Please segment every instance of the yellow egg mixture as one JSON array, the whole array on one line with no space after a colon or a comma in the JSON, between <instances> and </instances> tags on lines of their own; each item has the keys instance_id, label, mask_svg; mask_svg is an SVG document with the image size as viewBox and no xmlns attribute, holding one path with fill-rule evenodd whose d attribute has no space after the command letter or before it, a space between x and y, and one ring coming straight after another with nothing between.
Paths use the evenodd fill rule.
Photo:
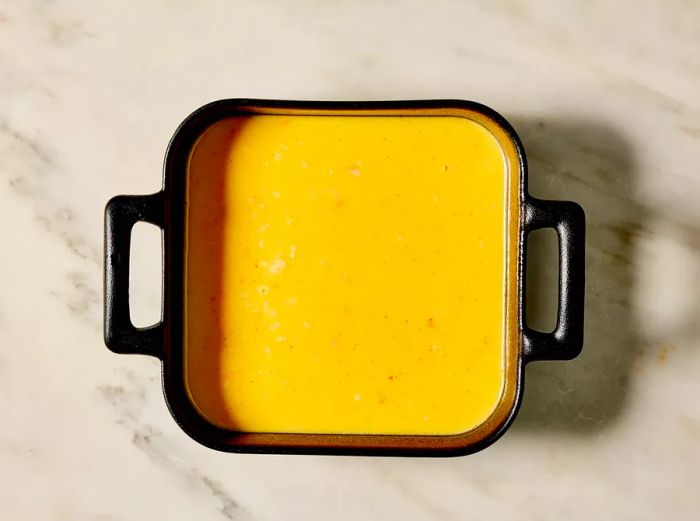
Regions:
<instances>
[{"instance_id":1,"label":"yellow egg mixture","mask_svg":"<svg viewBox=\"0 0 700 521\"><path fill-rule=\"evenodd\" d=\"M508 244L515 239L508 234L509 167L497 138L483 126L467 118L446 116L340 116L254 115L224 119L207 129L191 152L187 183L185 335L186 384L194 404L209 421L223 427L246 432L413 434L456 434L475 428L493 413L503 394L507 320L506 303Z\"/></svg>"}]
</instances>

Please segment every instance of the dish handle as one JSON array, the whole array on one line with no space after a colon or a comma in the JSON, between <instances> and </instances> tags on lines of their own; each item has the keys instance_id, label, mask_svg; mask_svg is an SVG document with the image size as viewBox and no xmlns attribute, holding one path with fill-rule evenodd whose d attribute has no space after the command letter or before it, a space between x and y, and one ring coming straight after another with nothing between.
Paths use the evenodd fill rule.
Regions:
<instances>
[{"instance_id":1,"label":"dish handle","mask_svg":"<svg viewBox=\"0 0 700 521\"><path fill-rule=\"evenodd\" d=\"M135 196L116 196L109 201L105 210L105 242L104 261L105 265L104 296L104 342L111 351L121 354L138 354L149 355L161 358L164 328L163 319L155 325L143 328L137 328L131 323L129 303L129 275L131 232L134 225L142 220L164 229L164 199L162 191L154 194Z\"/></svg>"},{"instance_id":2,"label":"dish handle","mask_svg":"<svg viewBox=\"0 0 700 521\"><path fill-rule=\"evenodd\" d=\"M585 215L582 208L574 202L562 201L551 201L529 198L525 202L525 234L544 228L555 228L559 243L559 274L558 309L556 326L553 332L546 333L531 329L525 323L523 302L523 354L525 362L540 360L569 360L576 357L581 351L583 342L584 316L585 260Z\"/></svg>"}]
</instances>

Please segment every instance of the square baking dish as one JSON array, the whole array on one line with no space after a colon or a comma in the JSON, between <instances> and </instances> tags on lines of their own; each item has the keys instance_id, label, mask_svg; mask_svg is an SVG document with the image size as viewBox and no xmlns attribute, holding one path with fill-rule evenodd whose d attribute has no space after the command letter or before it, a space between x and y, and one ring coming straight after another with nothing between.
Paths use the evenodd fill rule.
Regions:
<instances>
[{"instance_id":1,"label":"square baking dish","mask_svg":"<svg viewBox=\"0 0 700 521\"><path fill-rule=\"evenodd\" d=\"M105 228L105 343L114 352L154 355L163 362L163 389L173 417L190 436L209 447L225 451L334 454L453 455L473 452L495 441L514 419L522 394L524 364L535 359L573 359L582 347L584 278L584 214L576 203L538 200L527 195L525 153L513 128L493 110L476 103L452 100L389 102L302 102L225 99L203 107L187 118L173 136L165 160L163 191L147 196L117 196L107 204ZM544 227L556 228L560 243L560 288L557 326L551 334L533 331L524 324L524 263L527 232ZM130 230L137 221L151 222L163 229L163 314L161 322L150 328L134 329L129 318L128 285Z\"/></svg>"}]
</instances>

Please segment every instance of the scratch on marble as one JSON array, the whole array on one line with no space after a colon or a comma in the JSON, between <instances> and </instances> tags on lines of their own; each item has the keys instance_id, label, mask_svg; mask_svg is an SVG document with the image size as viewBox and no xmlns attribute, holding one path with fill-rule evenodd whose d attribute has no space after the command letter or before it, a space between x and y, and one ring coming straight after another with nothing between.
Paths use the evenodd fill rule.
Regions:
<instances>
[{"instance_id":1,"label":"scratch on marble","mask_svg":"<svg viewBox=\"0 0 700 521\"><path fill-rule=\"evenodd\" d=\"M0 446L0 451L5 452L19 454L36 455L37 451L34 447L30 446L24 445L18 442L10 440L11 441L4 441Z\"/></svg>"},{"instance_id":2,"label":"scratch on marble","mask_svg":"<svg viewBox=\"0 0 700 521\"><path fill-rule=\"evenodd\" d=\"M626 246L632 246L642 237L649 235L649 230L642 221L629 221L627 222L610 223L607 227L616 237L620 243Z\"/></svg>"},{"instance_id":3,"label":"scratch on marble","mask_svg":"<svg viewBox=\"0 0 700 521\"><path fill-rule=\"evenodd\" d=\"M679 128L682 132L688 135L692 138L695 139L699 139L700 137L700 127L695 127L683 125L682 124Z\"/></svg>"},{"instance_id":4,"label":"scratch on marble","mask_svg":"<svg viewBox=\"0 0 700 521\"><path fill-rule=\"evenodd\" d=\"M24 148L26 152L40 160L40 162L46 165L49 165L53 163L51 155L44 146L41 145L40 142L29 137L10 125L5 119L0 119L0 133L4 134L17 144Z\"/></svg>"},{"instance_id":5,"label":"scratch on marble","mask_svg":"<svg viewBox=\"0 0 700 521\"><path fill-rule=\"evenodd\" d=\"M132 433L132 443L143 452L150 453L154 450L152 446L153 439L158 437L162 434L151 426L145 425Z\"/></svg>"},{"instance_id":6,"label":"scratch on marble","mask_svg":"<svg viewBox=\"0 0 700 521\"><path fill-rule=\"evenodd\" d=\"M513 67L518 65L517 63L504 57L486 53L480 50L472 49L462 45L454 45L449 49L452 53L452 54L461 59L469 60L470 63L476 61L478 61L492 65L494 64L505 65Z\"/></svg>"},{"instance_id":7,"label":"scratch on marble","mask_svg":"<svg viewBox=\"0 0 700 521\"><path fill-rule=\"evenodd\" d=\"M623 255L624 254L617 253L604 248L599 250L601 253L616 262L622 265L627 265L631 263L632 259L631 254L627 253Z\"/></svg>"},{"instance_id":8,"label":"scratch on marble","mask_svg":"<svg viewBox=\"0 0 700 521\"><path fill-rule=\"evenodd\" d=\"M86 274L77 272L68 273L68 279L76 293L76 297L68 300L68 306L71 311L78 315L86 315L92 310L100 304L100 298L98 292L92 288L89 282L90 278Z\"/></svg>"},{"instance_id":9,"label":"scratch on marble","mask_svg":"<svg viewBox=\"0 0 700 521\"><path fill-rule=\"evenodd\" d=\"M183 467L173 460L168 453L161 449L158 445L162 432L149 425L141 424L132 434L132 443L149 457L153 461L167 468L179 471L187 480L198 484L208 491L220 503L219 510L226 519L249 519L249 515L219 482L203 474L194 467Z\"/></svg>"},{"instance_id":10,"label":"scratch on marble","mask_svg":"<svg viewBox=\"0 0 700 521\"><path fill-rule=\"evenodd\" d=\"M571 143L565 138L568 125L563 125L564 132L559 132L560 124L555 121L551 128L540 120L536 126L525 126L523 137L528 149L528 154L532 164L539 169L552 172L551 178L553 182L559 175L565 181L571 181L581 184L594 193L602 193L607 197L614 197L627 206L637 207L638 203L628 185L628 177L626 173L630 171L631 165L628 156L622 152L619 147L601 141L597 134L591 137L590 132L577 131L576 136L570 138ZM572 167L572 157L577 158L575 164L581 167Z\"/></svg>"},{"instance_id":11,"label":"scratch on marble","mask_svg":"<svg viewBox=\"0 0 700 521\"><path fill-rule=\"evenodd\" d=\"M579 425L582 424L591 424L600 423L600 415L593 411L593 414L587 414L588 410L595 400L593 397L584 403L579 409L574 418L574 423Z\"/></svg>"},{"instance_id":12,"label":"scratch on marble","mask_svg":"<svg viewBox=\"0 0 700 521\"><path fill-rule=\"evenodd\" d=\"M586 178L570 170L565 169L561 171L561 175L566 178L572 181L577 182L581 184L592 191L597 191L601 189L598 184L590 181Z\"/></svg>"},{"instance_id":13,"label":"scratch on marble","mask_svg":"<svg viewBox=\"0 0 700 521\"><path fill-rule=\"evenodd\" d=\"M104 385L97 388L102 397L114 408L118 416L116 423L125 427L132 432L131 443L153 462L170 471L175 471L186 481L206 491L219 504L218 509L223 518L230 520L243 520L252 519L248 511L234 499L221 483L200 471L196 467L187 465L164 448L165 442L162 432L151 425L144 422L140 419L140 412L147 397L145 384L132 371L124 371L128 381L128 386L122 385Z\"/></svg>"},{"instance_id":14,"label":"scratch on marble","mask_svg":"<svg viewBox=\"0 0 700 521\"><path fill-rule=\"evenodd\" d=\"M104 399L116 409L119 410L119 416L115 423L122 425L126 425L136 420L136 413L129 407L125 407L124 403L128 401L132 401L132 397L128 396L123 386L108 385L99 386L97 389ZM145 399L145 395L140 397L142 401Z\"/></svg>"},{"instance_id":15,"label":"scratch on marble","mask_svg":"<svg viewBox=\"0 0 700 521\"><path fill-rule=\"evenodd\" d=\"M57 47L62 47L84 38L91 38L97 35L88 31L83 20L76 17L70 18L61 13L61 17L55 15L51 12L54 7L52 3L39 2L33 4L33 10L38 19L42 20L50 43Z\"/></svg>"},{"instance_id":16,"label":"scratch on marble","mask_svg":"<svg viewBox=\"0 0 700 521\"><path fill-rule=\"evenodd\" d=\"M0 162L4 165L24 165L23 171L16 172L16 167L4 170L10 175L8 183L12 190L20 196L34 199L42 198L43 183L42 178L53 172L57 166L53 155L45 145L13 127L5 119L0 119L0 136L6 137L1 144L3 153L0 157ZM98 265L101 260L97 249L90 246L87 240L73 230L77 216L74 211L64 205L51 214L42 213L46 205L41 204L37 201L36 219L48 232L56 235L61 239L68 249L81 258ZM27 163L33 159L34 165Z\"/></svg>"},{"instance_id":17,"label":"scratch on marble","mask_svg":"<svg viewBox=\"0 0 700 521\"><path fill-rule=\"evenodd\" d=\"M91 277L85 273L77 272L70 272L66 275L70 288L66 291L50 291L51 295L64 302L70 313L93 326L100 326L100 315L99 311L101 304L101 299L100 294L93 286Z\"/></svg>"},{"instance_id":18,"label":"scratch on marble","mask_svg":"<svg viewBox=\"0 0 700 521\"><path fill-rule=\"evenodd\" d=\"M49 39L54 45L61 46L67 45L81 39L96 36L87 30L81 20L74 20L67 22L59 21L49 18L47 24Z\"/></svg>"},{"instance_id":19,"label":"scratch on marble","mask_svg":"<svg viewBox=\"0 0 700 521\"><path fill-rule=\"evenodd\" d=\"M69 250L79 257L94 264L99 264L100 257L96 248L90 246L84 238L74 233L70 229L77 216L74 211L64 206L57 209L53 215L49 216L40 215L36 217L38 221L43 226L45 230L58 236Z\"/></svg>"},{"instance_id":20,"label":"scratch on marble","mask_svg":"<svg viewBox=\"0 0 700 521\"><path fill-rule=\"evenodd\" d=\"M60 504L56 510L56 519L71 521L118 521L119 518L109 513L84 511L79 507L68 504Z\"/></svg>"},{"instance_id":21,"label":"scratch on marble","mask_svg":"<svg viewBox=\"0 0 700 521\"><path fill-rule=\"evenodd\" d=\"M202 482L209 490L222 504L220 508L221 513L228 519L234 520L235 514L240 510L240 506L223 488L218 482L214 481L206 476L198 475Z\"/></svg>"},{"instance_id":22,"label":"scratch on marble","mask_svg":"<svg viewBox=\"0 0 700 521\"><path fill-rule=\"evenodd\" d=\"M641 82L628 78L622 78L625 85L650 99L656 100L658 106L677 116L683 116L697 112L694 108L667 94L659 91Z\"/></svg>"}]
</instances>

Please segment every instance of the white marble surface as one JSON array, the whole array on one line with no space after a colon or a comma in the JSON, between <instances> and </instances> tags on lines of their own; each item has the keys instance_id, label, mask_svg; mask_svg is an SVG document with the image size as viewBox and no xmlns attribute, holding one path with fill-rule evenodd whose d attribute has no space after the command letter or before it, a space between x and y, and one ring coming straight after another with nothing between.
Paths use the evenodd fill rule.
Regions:
<instances>
[{"instance_id":1,"label":"white marble surface","mask_svg":"<svg viewBox=\"0 0 700 521\"><path fill-rule=\"evenodd\" d=\"M199 1L110 2L2 0L0 4L0 281L0 519L21 520L450 520L700 519L700 4L696 1L481 2L437 1ZM539 363L528 368L525 402L519 418L504 439L473 457L434 460L224 455L198 446L181 432L165 411L156 360L110 354L102 342L102 212L107 198L118 193L148 193L159 189L164 148L176 125L195 107L222 97L265 97L287 99L383 99L455 97L482 101L505 114L521 133L531 160L531 191L538 196L576 199L588 210L588 289L585 352L575 363ZM135 311L141 322L158 311L154 234L138 233ZM551 289L532 293L532 321L540 324L551 307L554 252L548 242L531 261L531 282Z\"/></svg>"}]
</instances>

